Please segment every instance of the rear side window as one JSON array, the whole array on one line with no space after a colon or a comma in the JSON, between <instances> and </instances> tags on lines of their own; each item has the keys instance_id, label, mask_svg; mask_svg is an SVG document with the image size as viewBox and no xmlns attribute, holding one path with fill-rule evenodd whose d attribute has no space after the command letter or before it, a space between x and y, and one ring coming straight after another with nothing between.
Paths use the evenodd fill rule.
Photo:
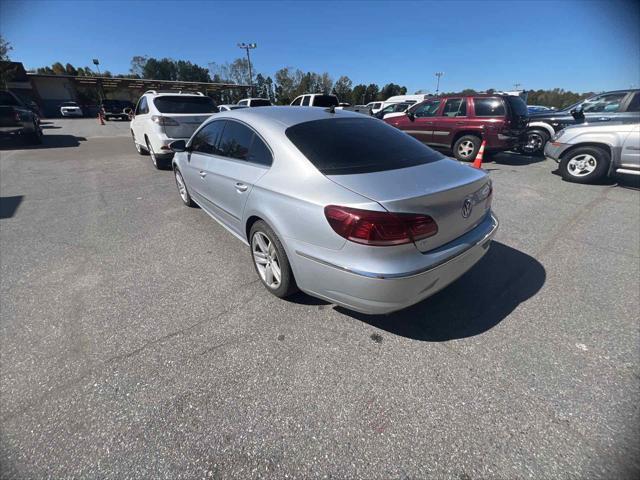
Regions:
<instances>
[{"instance_id":1,"label":"rear side window","mask_svg":"<svg viewBox=\"0 0 640 480\"><path fill-rule=\"evenodd\" d=\"M447 99L442 115L449 117L466 116L466 99L458 98L453 99Z\"/></svg>"},{"instance_id":2,"label":"rear side window","mask_svg":"<svg viewBox=\"0 0 640 480\"><path fill-rule=\"evenodd\" d=\"M220 140L217 154L223 156L239 160L249 161L249 162L267 166L271 165L272 161L272 156L269 149L255 132L248 127L238 122L232 121L226 121L224 129Z\"/></svg>"},{"instance_id":3,"label":"rear side window","mask_svg":"<svg viewBox=\"0 0 640 480\"><path fill-rule=\"evenodd\" d=\"M497 98L492 98L473 98L475 109L475 115L479 117L496 117L505 115L505 108L503 103L501 99Z\"/></svg>"},{"instance_id":4,"label":"rear side window","mask_svg":"<svg viewBox=\"0 0 640 480\"><path fill-rule=\"evenodd\" d=\"M261 99L255 99L251 101L251 107L270 106L271 106L271 102L269 100Z\"/></svg>"},{"instance_id":5,"label":"rear side window","mask_svg":"<svg viewBox=\"0 0 640 480\"><path fill-rule=\"evenodd\" d=\"M442 154L436 152L403 132L380 121L366 117L362 118L342 118L317 120L298 124L288 128L285 132L288 138L321 173L328 175L342 175L375 172L404 168L430 163L444 158Z\"/></svg>"},{"instance_id":6,"label":"rear side window","mask_svg":"<svg viewBox=\"0 0 640 480\"><path fill-rule=\"evenodd\" d=\"M219 154L217 147L219 139L224 127L225 121L214 121L203 127L195 136L191 143L191 151L208 154Z\"/></svg>"},{"instance_id":7,"label":"rear side window","mask_svg":"<svg viewBox=\"0 0 640 480\"><path fill-rule=\"evenodd\" d=\"M153 101L157 109L162 113L191 113L195 114L200 113L214 113L218 111L212 99L208 97L182 96L177 95L175 96L166 96L156 97Z\"/></svg>"},{"instance_id":8,"label":"rear side window","mask_svg":"<svg viewBox=\"0 0 640 480\"><path fill-rule=\"evenodd\" d=\"M313 106L319 107L323 107L338 106L339 103L336 97L332 95L315 95L313 102Z\"/></svg>"},{"instance_id":9,"label":"rear side window","mask_svg":"<svg viewBox=\"0 0 640 480\"><path fill-rule=\"evenodd\" d=\"M302 106L308 106L310 103L310 96L304 96L302 100Z\"/></svg>"}]
</instances>

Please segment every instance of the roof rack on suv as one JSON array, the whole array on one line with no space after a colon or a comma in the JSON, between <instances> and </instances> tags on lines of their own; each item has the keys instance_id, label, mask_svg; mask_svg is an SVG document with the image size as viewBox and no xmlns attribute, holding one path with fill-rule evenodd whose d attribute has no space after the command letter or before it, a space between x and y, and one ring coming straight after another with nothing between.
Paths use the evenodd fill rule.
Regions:
<instances>
[{"instance_id":1,"label":"roof rack on suv","mask_svg":"<svg viewBox=\"0 0 640 480\"><path fill-rule=\"evenodd\" d=\"M146 94L151 94L155 95L160 94L177 94L192 95L205 96L202 92L198 91L186 91L178 90L180 91L170 90L148 90L143 93Z\"/></svg>"}]
</instances>

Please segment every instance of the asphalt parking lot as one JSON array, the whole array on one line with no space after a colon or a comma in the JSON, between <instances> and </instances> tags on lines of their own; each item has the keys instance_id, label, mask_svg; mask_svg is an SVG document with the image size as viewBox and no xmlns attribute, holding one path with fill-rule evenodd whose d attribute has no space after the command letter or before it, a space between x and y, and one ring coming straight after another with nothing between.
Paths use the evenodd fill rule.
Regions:
<instances>
[{"instance_id":1,"label":"asphalt parking lot","mask_svg":"<svg viewBox=\"0 0 640 480\"><path fill-rule=\"evenodd\" d=\"M44 146L0 150L1 398L1 478L342 478L395 479L638 478L640 453L640 193L631 181L579 186L561 181L551 161L509 154L494 155L486 165L495 183L494 207L502 226L489 253L474 269L444 291L414 307L388 316L370 317L345 310L301 294L287 302L271 296L259 283L246 248L201 211L182 206L171 173L154 170L148 157L136 155L125 123L70 119L47 121Z\"/></svg>"}]
</instances>

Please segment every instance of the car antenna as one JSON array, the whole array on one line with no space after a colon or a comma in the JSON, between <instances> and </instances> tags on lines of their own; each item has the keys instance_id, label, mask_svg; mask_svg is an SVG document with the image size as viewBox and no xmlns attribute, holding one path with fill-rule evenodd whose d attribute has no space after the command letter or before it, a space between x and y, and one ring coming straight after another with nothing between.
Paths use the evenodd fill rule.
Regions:
<instances>
[{"instance_id":1,"label":"car antenna","mask_svg":"<svg viewBox=\"0 0 640 480\"><path fill-rule=\"evenodd\" d=\"M329 113L335 114L335 107L336 106L332 105L328 108L324 110Z\"/></svg>"}]
</instances>

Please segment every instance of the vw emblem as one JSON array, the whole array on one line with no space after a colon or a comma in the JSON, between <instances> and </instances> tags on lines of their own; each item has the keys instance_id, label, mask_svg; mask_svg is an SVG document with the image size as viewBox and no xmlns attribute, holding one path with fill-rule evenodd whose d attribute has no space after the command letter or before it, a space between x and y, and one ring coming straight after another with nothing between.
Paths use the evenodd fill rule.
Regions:
<instances>
[{"instance_id":1,"label":"vw emblem","mask_svg":"<svg viewBox=\"0 0 640 480\"><path fill-rule=\"evenodd\" d=\"M467 198L466 198L463 203L461 213L464 218L468 218L471 214L473 206L471 199Z\"/></svg>"}]
</instances>

